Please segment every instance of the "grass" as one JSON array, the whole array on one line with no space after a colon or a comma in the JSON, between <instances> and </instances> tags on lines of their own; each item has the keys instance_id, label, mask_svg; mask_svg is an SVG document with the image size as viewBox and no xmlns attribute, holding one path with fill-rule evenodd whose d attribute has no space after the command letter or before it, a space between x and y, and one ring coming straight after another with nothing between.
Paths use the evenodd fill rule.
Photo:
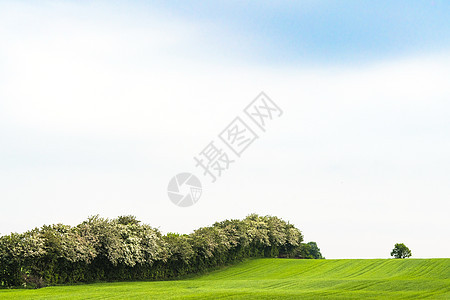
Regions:
<instances>
[{"instance_id":1,"label":"grass","mask_svg":"<svg viewBox=\"0 0 450 300\"><path fill-rule=\"evenodd\" d=\"M414 259L396 260L392 259L352 260L303 260L281 259L254 259L201 276L183 280L151 282L123 282L49 287L37 290L16 289L8 290L0 290L0 299L161 299L310 299L442 299L450 299L450 259Z\"/></svg>"}]
</instances>

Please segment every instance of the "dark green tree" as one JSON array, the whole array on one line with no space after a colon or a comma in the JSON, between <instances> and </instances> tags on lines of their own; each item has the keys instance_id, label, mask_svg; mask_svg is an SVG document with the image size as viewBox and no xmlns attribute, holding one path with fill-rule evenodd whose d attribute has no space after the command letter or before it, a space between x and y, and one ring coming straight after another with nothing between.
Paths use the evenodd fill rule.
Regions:
<instances>
[{"instance_id":1,"label":"dark green tree","mask_svg":"<svg viewBox=\"0 0 450 300\"><path fill-rule=\"evenodd\" d=\"M321 253L319 247L318 247L316 242L309 242L308 244L310 247L310 251L309 249L311 256L315 259L322 259L324 258Z\"/></svg>"},{"instance_id":2,"label":"dark green tree","mask_svg":"<svg viewBox=\"0 0 450 300\"><path fill-rule=\"evenodd\" d=\"M397 258L401 259L411 257L412 254L411 251L405 244L401 243L396 243L393 250L391 252L391 256L395 257L393 258Z\"/></svg>"},{"instance_id":3,"label":"dark green tree","mask_svg":"<svg viewBox=\"0 0 450 300\"><path fill-rule=\"evenodd\" d=\"M308 259L324 259L316 242L309 242L307 243L302 243L299 248L297 248L295 256L299 258Z\"/></svg>"}]
</instances>

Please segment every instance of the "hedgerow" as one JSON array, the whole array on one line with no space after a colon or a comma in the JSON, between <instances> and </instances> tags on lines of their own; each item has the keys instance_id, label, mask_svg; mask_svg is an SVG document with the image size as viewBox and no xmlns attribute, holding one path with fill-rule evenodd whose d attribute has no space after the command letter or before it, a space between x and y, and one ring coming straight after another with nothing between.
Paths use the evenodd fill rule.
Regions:
<instances>
[{"instance_id":1,"label":"hedgerow","mask_svg":"<svg viewBox=\"0 0 450 300\"><path fill-rule=\"evenodd\" d=\"M242 220L226 220L207 227L199 228L189 235L172 233L162 235L159 230L137 220L132 216L122 216L115 219L110 219L93 216L76 226L58 224L34 229L20 234L14 233L0 237L0 282L2 287L23 286L40 287L46 285L85 282L122 280L162 280L205 271L212 268L221 266L252 257L297 257L305 252L302 233L291 224L273 216L260 216L253 214Z\"/></svg>"}]
</instances>

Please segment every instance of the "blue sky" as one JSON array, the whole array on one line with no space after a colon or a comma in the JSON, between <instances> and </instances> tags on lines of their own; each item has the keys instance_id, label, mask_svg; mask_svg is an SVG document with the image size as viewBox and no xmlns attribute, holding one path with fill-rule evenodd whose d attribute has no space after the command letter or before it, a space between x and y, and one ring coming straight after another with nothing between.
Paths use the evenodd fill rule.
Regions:
<instances>
[{"instance_id":1,"label":"blue sky","mask_svg":"<svg viewBox=\"0 0 450 300\"><path fill-rule=\"evenodd\" d=\"M449 236L450 154L450 84L450 5L448 1L279 1L275 2L211 1L52 1L32 2L0 1L0 230L0 234L28 229L50 223L77 224L90 215L99 214L106 217L131 214L163 231L184 232L227 218L242 218L251 213L278 215L302 229L307 241L315 240L327 258L387 257L395 242L403 242L411 248L415 257L448 257L450 242L442 237ZM195 167L193 157L223 130L260 91L266 92L284 111L283 115L238 161L216 184L210 184ZM195 206L183 209L172 204L167 197L167 185L171 177L181 172L191 172L198 175L204 185L203 196Z\"/></svg>"},{"instance_id":2,"label":"blue sky","mask_svg":"<svg viewBox=\"0 0 450 300\"><path fill-rule=\"evenodd\" d=\"M250 60L256 63L277 64L325 64L360 63L433 51L448 51L450 44L450 27L448 19L450 12L450 2L438 1L260 1L185 1L153 2L148 8L155 4L169 17L176 16L204 24L206 32L217 29L237 33L233 42L238 45L237 53L230 54L244 60ZM227 36L222 41L219 35L210 45L211 40L205 41L203 46L221 56L230 55L227 44L232 37Z\"/></svg>"}]
</instances>

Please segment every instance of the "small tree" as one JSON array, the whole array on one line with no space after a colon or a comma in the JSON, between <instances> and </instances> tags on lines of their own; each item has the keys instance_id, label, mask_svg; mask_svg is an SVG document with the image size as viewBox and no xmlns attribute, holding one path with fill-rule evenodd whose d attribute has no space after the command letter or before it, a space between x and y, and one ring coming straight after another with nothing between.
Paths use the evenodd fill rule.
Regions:
<instances>
[{"instance_id":1,"label":"small tree","mask_svg":"<svg viewBox=\"0 0 450 300\"><path fill-rule=\"evenodd\" d=\"M295 257L305 259L325 259L322 255L319 248L318 247L316 242L310 242L306 243L301 243L299 247L297 247L295 255Z\"/></svg>"},{"instance_id":2,"label":"small tree","mask_svg":"<svg viewBox=\"0 0 450 300\"><path fill-rule=\"evenodd\" d=\"M393 250L391 252L391 256L393 256L395 258L399 258L401 259L410 257L412 255L411 251L405 244L401 243L396 243Z\"/></svg>"},{"instance_id":3,"label":"small tree","mask_svg":"<svg viewBox=\"0 0 450 300\"><path fill-rule=\"evenodd\" d=\"M321 253L319 248L318 247L316 242L309 242L308 244L310 247L310 253L313 257L315 259L324 259L324 258Z\"/></svg>"}]
</instances>

